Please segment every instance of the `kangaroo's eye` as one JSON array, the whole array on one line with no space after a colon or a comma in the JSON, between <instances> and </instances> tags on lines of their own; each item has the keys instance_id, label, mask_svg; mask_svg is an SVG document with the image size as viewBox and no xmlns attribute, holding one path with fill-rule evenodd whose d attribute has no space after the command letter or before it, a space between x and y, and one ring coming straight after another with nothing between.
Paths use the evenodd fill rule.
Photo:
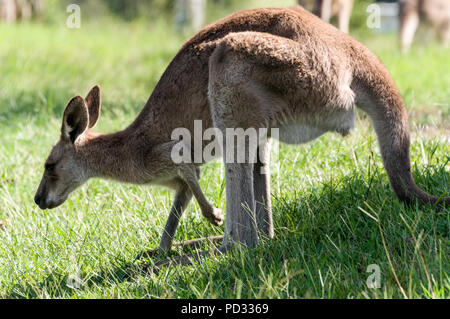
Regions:
<instances>
[{"instance_id":1,"label":"kangaroo's eye","mask_svg":"<svg viewBox=\"0 0 450 319\"><path fill-rule=\"evenodd\" d=\"M48 163L46 164L45 165L45 170L49 172L52 172L54 169L56 165L57 164L52 163Z\"/></svg>"}]
</instances>

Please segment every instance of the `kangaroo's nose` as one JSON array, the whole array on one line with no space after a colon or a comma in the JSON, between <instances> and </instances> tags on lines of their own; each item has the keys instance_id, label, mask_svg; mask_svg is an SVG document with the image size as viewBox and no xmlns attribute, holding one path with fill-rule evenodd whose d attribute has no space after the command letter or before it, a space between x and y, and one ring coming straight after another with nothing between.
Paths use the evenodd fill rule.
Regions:
<instances>
[{"instance_id":1,"label":"kangaroo's nose","mask_svg":"<svg viewBox=\"0 0 450 319\"><path fill-rule=\"evenodd\" d=\"M40 199L39 195L35 195L34 199L35 203L39 206L41 201L41 197Z\"/></svg>"}]
</instances>

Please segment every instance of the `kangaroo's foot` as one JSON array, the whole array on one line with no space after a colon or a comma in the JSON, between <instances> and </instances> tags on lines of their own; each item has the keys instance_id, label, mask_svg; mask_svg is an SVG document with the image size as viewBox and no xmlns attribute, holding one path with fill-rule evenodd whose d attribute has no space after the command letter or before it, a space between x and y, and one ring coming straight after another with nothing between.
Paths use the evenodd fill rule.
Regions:
<instances>
[{"instance_id":1,"label":"kangaroo's foot","mask_svg":"<svg viewBox=\"0 0 450 319\"><path fill-rule=\"evenodd\" d=\"M215 207L211 207L211 209L209 209L205 212L206 211L202 211L202 213L207 220L211 223L216 226L220 226L222 225L224 220L224 216L222 210Z\"/></svg>"}]
</instances>

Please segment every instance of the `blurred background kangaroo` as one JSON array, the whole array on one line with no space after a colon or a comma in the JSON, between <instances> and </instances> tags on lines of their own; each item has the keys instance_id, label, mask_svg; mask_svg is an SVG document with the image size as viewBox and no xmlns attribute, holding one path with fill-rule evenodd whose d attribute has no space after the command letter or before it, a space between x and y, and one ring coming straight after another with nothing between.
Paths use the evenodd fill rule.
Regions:
<instances>
[{"instance_id":1,"label":"blurred background kangaroo","mask_svg":"<svg viewBox=\"0 0 450 319\"><path fill-rule=\"evenodd\" d=\"M3 20L9 23L13 22L17 20L30 20L33 16L38 15L44 10L44 0L0 0L0 20Z\"/></svg>"},{"instance_id":2,"label":"blurred background kangaroo","mask_svg":"<svg viewBox=\"0 0 450 319\"><path fill-rule=\"evenodd\" d=\"M349 24L353 6L353 0L298 0L298 3L302 6L310 10L315 14L328 23L332 17L337 17L339 29L345 33L349 33Z\"/></svg>"},{"instance_id":3,"label":"blurred background kangaroo","mask_svg":"<svg viewBox=\"0 0 450 319\"><path fill-rule=\"evenodd\" d=\"M437 33L444 45L448 46L450 42L450 0L400 0L399 4L400 4L399 16L400 20L400 32L402 51L407 52L410 48L419 24L426 22L432 26Z\"/></svg>"}]
</instances>

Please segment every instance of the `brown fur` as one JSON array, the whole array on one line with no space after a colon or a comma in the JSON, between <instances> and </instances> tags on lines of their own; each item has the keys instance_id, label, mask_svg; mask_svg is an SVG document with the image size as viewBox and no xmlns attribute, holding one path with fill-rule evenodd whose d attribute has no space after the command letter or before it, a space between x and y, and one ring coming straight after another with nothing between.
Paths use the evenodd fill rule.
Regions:
<instances>
[{"instance_id":1,"label":"brown fur","mask_svg":"<svg viewBox=\"0 0 450 319\"><path fill-rule=\"evenodd\" d=\"M204 214L212 223L221 224L222 214L207 202L198 185L199 171L194 165L178 165L172 162L170 153L175 141L170 140L172 131L178 127L188 128L192 133L194 120L203 120L203 129L213 126L223 130L227 127L281 127L280 139L288 143L306 142L328 131L337 131L345 136L353 125L355 103L370 115L379 139L382 156L390 181L399 199L406 202L450 204L450 198L439 199L424 192L417 187L412 178L409 155L409 138L407 114L400 94L388 72L379 59L360 43L299 7L285 9L263 9L239 12L206 27L185 44L167 68L142 111L133 123L122 131L108 135L91 132L91 118L98 118L100 98L95 87L91 93L95 98L76 98L72 100L64 117L61 140L54 148L47 162L55 165L53 170L60 180L76 182L61 186L53 185L47 169L36 196L36 202L43 208L55 207L67 199L68 191L52 203L49 199L54 188L72 190L90 177L110 178L129 183L166 185L176 190L176 196L160 246L162 250L169 250L180 216L193 195L197 198ZM258 242L258 230L269 237L273 236L270 196L270 175L261 175L258 169L266 163L260 158L256 165L226 163L227 220L223 248L229 248L235 243L253 246ZM71 115L71 108L82 113L77 116ZM88 124L83 131L81 123L87 119ZM270 152L264 151L262 157L268 157ZM269 143L262 148L269 150ZM68 127L66 118L71 119Z\"/></svg>"}]
</instances>

